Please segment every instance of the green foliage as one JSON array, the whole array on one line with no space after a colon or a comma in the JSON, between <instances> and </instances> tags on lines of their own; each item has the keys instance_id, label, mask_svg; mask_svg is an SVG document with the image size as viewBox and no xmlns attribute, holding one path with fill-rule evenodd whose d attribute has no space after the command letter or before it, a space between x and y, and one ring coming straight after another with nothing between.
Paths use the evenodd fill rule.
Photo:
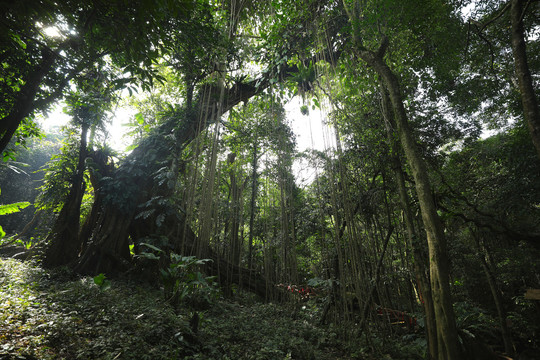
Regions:
<instances>
[{"instance_id":1,"label":"green foliage","mask_svg":"<svg viewBox=\"0 0 540 360\"><path fill-rule=\"evenodd\" d=\"M500 341L501 336L498 321L495 316L491 315L484 309L470 302L465 301L463 302L457 302L454 304L454 308L456 316L456 322L459 329L467 332L467 334L480 339L483 343L496 344Z\"/></svg>"},{"instance_id":2,"label":"green foliage","mask_svg":"<svg viewBox=\"0 0 540 360\"><path fill-rule=\"evenodd\" d=\"M42 139L35 139L28 142L26 148L19 146L12 149L15 151L18 161L11 161L0 164L0 186L3 190L2 195L2 203L16 203L24 200L34 204L39 193L39 187L42 183L43 175L43 171L39 171L60 148L60 142L57 135L53 134L49 134ZM24 226L32 220L35 210L34 206L29 206L22 211L8 216L2 220L2 224L6 232L11 233L18 233L23 230ZM33 229L29 229L25 236L31 236L38 237L38 233L42 231L46 222L45 217L42 217L39 225Z\"/></svg>"},{"instance_id":3,"label":"green foliage","mask_svg":"<svg viewBox=\"0 0 540 360\"><path fill-rule=\"evenodd\" d=\"M450 224L456 225L463 220L468 220L480 227L486 227L486 231L498 236L486 236L488 243L504 239L510 240L516 243L526 238L524 234L537 232L538 226L538 218L540 212L537 206L537 200L540 193L540 183L534 180L539 169L536 153L525 128L521 126L472 144L450 155L440 175L440 192L444 195L441 200Z\"/></svg>"},{"instance_id":4,"label":"green foliage","mask_svg":"<svg viewBox=\"0 0 540 360\"><path fill-rule=\"evenodd\" d=\"M313 325L313 321L299 312L297 320L291 319L291 312L277 304L252 304L248 305L241 303L219 303L206 315L213 320L206 322L202 340L208 343L203 354L198 355L197 359L236 359L263 360L286 359L343 359L350 358L340 350L338 345L330 333ZM216 342L211 340L220 339Z\"/></svg>"},{"instance_id":5,"label":"green foliage","mask_svg":"<svg viewBox=\"0 0 540 360\"><path fill-rule=\"evenodd\" d=\"M77 159L79 147L80 136L76 129L66 127L64 130L66 136L59 154L53 155L42 170L45 174L43 184L40 188L41 192L36 200L35 206L39 210L51 210L55 212L60 211L71 187L71 182L77 166Z\"/></svg>"},{"instance_id":6,"label":"green foliage","mask_svg":"<svg viewBox=\"0 0 540 360\"><path fill-rule=\"evenodd\" d=\"M386 120L381 111L380 80L353 56L357 50L376 50L385 36L390 40L383 59L397 76L422 156L431 160L431 169L442 168L442 177L433 172L437 205L453 252L454 295L459 299L483 298L481 306L470 300L456 305L459 327L486 334L493 325L493 309L485 308L487 286L479 270L468 226L482 228L482 238L493 250L496 274L512 317L523 328L537 329L527 321L522 287L537 283L538 265L535 254L522 244L538 233L539 203L538 162L524 131L516 128L491 139L475 142L480 130L479 119L499 124L519 113L506 27L499 24L471 33L474 23L461 20L458 7L471 2L401 1L175 1L154 1L64 2L19 0L12 6L0 6L7 15L0 36L4 48L0 68L0 118L4 118L24 100L26 84L35 85L39 93L13 144L38 133L32 115L63 95L66 84L74 84L78 90L67 97L67 111L81 125L95 126L115 90L142 91L144 95L127 101L136 112L127 126L137 141L114 174L99 181L104 207L131 214L157 235L140 256L157 264L167 302L180 312L180 304L207 310L218 302L213 280L201 272L207 261L168 252L166 235L179 219L202 228L201 222L212 222L211 244L217 253L240 254L235 264L246 265L246 234L249 229L250 270L265 271L269 279L296 277L328 294L336 287L350 293L369 290L385 230L394 227L380 282L387 291L377 293L379 300L411 309L415 308L413 265L422 259L413 259L403 226L403 215L395 188L394 170L403 167L413 215L419 207L406 164L393 164L392 156L401 152L386 141ZM299 321L293 322L279 306L254 306L250 311L229 303L203 314L200 344L184 325L164 325L155 335L184 348L176 352L159 340L125 339L149 324L139 324L140 316L114 316L124 310L106 308L113 301L130 308L115 297L122 291L102 274L67 287L69 292L47 297L49 311L57 298L72 301L66 321L57 316L36 326L36 334L53 349L51 357L118 358L143 355L149 358L179 358L188 353L195 358L300 359L378 356L413 359L425 354L425 340L418 335L388 339L389 332L373 330L363 341L340 340L343 334L359 332L352 324L330 326L327 332L313 325L322 308L314 301L294 312ZM336 127L339 150L305 156L317 166L316 179L307 189L299 189L294 180L295 140L281 101L293 93L314 95L309 104L313 110L325 104L317 89L330 95L333 110L328 120ZM73 129L60 154L49 163L38 208L60 211L76 170L77 132ZM260 68L267 68L256 88L270 84L266 94L230 111L228 119L217 122L218 142L212 145L213 130L203 131L214 118L204 96L222 82L227 96L239 96ZM91 325L103 331L113 318L129 329L124 338L107 339L93 335ZM500 10L497 2L478 3L480 20L489 21ZM534 75L538 66L538 42L532 35L527 41ZM204 194L201 178L215 170L216 180ZM335 321L354 316L346 305L335 311ZM206 215L200 206L211 193L217 195ZM327 50L334 61L322 66L314 62ZM41 66L47 54L58 54L51 69ZM26 318L9 328L14 337L24 328ZM142 350L154 342L165 351L151 354ZM528 12L523 14L533 35L537 23ZM446 145L459 149L445 158L440 150ZM421 217L413 218L418 234L424 234ZM205 156L217 149L217 168ZM87 295L107 310L85 303ZM221 317L222 310L237 315L233 320ZM84 305L96 314L83 317ZM323 274L341 282L312 277ZM205 135L188 144L199 130ZM38 79L32 76L40 69L46 72ZM347 355L335 351L336 344L346 350ZM69 330L82 337L73 342ZM88 207L92 195L88 193L83 200ZM308 116L308 104L299 110ZM21 301L23 313L30 303ZM325 305L334 300L327 294ZM251 182L253 194L246 195Z\"/></svg>"},{"instance_id":7,"label":"green foliage","mask_svg":"<svg viewBox=\"0 0 540 360\"><path fill-rule=\"evenodd\" d=\"M6 162L10 160L14 161L17 157L17 152L20 151L20 148L27 148L31 143L30 139L42 139L46 136L33 117L26 117L22 122L17 129L11 142L10 147L5 150L2 154L2 161Z\"/></svg>"},{"instance_id":8,"label":"green foliage","mask_svg":"<svg viewBox=\"0 0 540 360\"><path fill-rule=\"evenodd\" d=\"M110 280L107 279L105 274L101 273L94 277L93 276L93 280L95 284L99 287L99 289L103 291L107 290L111 287L111 283Z\"/></svg>"},{"instance_id":9,"label":"green foliage","mask_svg":"<svg viewBox=\"0 0 540 360\"><path fill-rule=\"evenodd\" d=\"M194 256L182 256L171 252L166 262L167 266L160 266L160 278L164 287L164 293L165 299L175 307L182 303L189 305L195 308L206 308L212 304L216 299L218 294L216 285L213 281L216 277L208 277L203 275L197 268L208 263L212 259L198 259ZM138 256L155 261L159 261L163 256L167 256L161 249L151 244L144 243L140 245L144 245L153 252L143 252Z\"/></svg>"},{"instance_id":10,"label":"green foliage","mask_svg":"<svg viewBox=\"0 0 540 360\"><path fill-rule=\"evenodd\" d=\"M30 205L30 203L28 202L17 202L19 203L5 204L6 205L0 204L0 215L4 215L16 213ZM3 229L1 225L0 227L0 239L2 239L6 234ZM0 192L1 194L1 190L0 188Z\"/></svg>"},{"instance_id":11,"label":"green foliage","mask_svg":"<svg viewBox=\"0 0 540 360\"><path fill-rule=\"evenodd\" d=\"M0 259L0 316L2 355L9 358L33 357L45 360L54 359L112 359L116 357L124 359L244 359L249 360L304 359L338 360L351 358L333 332L315 326L312 319L300 312L296 320L291 317L291 311L278 304L261 304L240 294L235 302L219 301L210 309L200 314L200 322L197 335L190 330L189 320L193 315L182 308L173 309L155 289L131 285L118 281L111 281L112 285L108 291L97 291L93 279L76 277L64 268L47 272L29 263Z\"/></svg>"},{"instance_id":12,"label":"green foliage","mask_svg":"<svg viewBox=\"0 0 540 360\"><path fill-rule=\"evenodd\" d=\"M174 335L178 333L190 334L188 314L176 314L173 309L161 300L161 296L154 289L129 286L125 284L111 281L113 285L106 291L96 291L96 285L92 278L79 278L63 269L59 269L53 272L46 272L29 263L0 259L0 326L2 330L0 337L2 345L1 355L9 358L30 357L47 360L51 359L111 359L115 357L125 359L163 359L182 358L181 354L185 351Z\"/></svg>"},{"instance_id":13,"label":"green foliage","mask_svg":"<svg viewBox=\"0 0 540 360\"><path fill-rule=\"evenodd\" d=\"M23 209L30 205L30 203L28 202L19 202L17 203L1 205L0 206L0 215L5 215L14 213L18 212Z\"/></svg>"}]
</instances>

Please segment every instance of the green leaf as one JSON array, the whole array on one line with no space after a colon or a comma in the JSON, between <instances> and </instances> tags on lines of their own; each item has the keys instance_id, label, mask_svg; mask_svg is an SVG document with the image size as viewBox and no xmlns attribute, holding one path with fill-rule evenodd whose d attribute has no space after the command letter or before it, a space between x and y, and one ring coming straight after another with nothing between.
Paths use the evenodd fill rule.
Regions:
<instances>
[{"instance_id":1,"label":"green leaf","mask_svg":"<svg viewBox=\"0 0 540 360\"><path fill-rule=\"evenodd\" d=\"M99 274L93 278L94 283L99 286L101 286L103 283L106 277L104 273L101 273Z\"/></svg>"},{"instance_id":2,"label":"green leaf","mask_svg":"<svg viewBox=\"0 0 540 360\"><path fill-rule=\"evenodd\" d=\"M135 118L137 122L139 125L143 125L145 122L143 115L141 113L137 113L136 115L135 113Z\"/></svg>"},{"instance_id":3,"label":"green leaf","mask_svg":"<svg viewBox=\"0 0 540 360\"><path fill-rule=\"evenodd\" d=\"M111 286L110 280L106 279L106 275L103 273L101 273L99 274L93 278L94 283L98 286L99 286L100 290L104 290L102 291L109 289Z\"/></svg>"},{"instance_id":4,"label":"green leaf","mask_svg":"<svg viewBox=\"0 0 540 360\"><path fill-rule=\"evenodd\" d=\"M26 49L27 46L25 42L21 40L20 36L15 34L12 34L12 37L14 41L18 43L21 47L22 49Z\"/></svg>"},{"instance_id":5,"label":"green leaf","mask_svg":"<svg viewBox=\"0 0 540 360\"><path fill-rule=\"evenodd\" d=\"M5 215L15 213L29 206L31 204L28 202L20 202L16 203L8 204L4 205L0 205L0 215Z\"/></svg>"},{"instance_id":6,"label":"green leaf","mask_svg":"<svg viewBox=\"0 0 540 360\"><path fill-rule=\"evenodd\" d=\"M163 251L159 248L153 245L146 243L141 243L141 245L147 246L149 248L158 252L158 253Z\"/></svg>"},{"instance_id":7,"label":"green leaf","mask_svg":"<svg viewBox=\"0 0 540 360\"><path fill-rule=\"evenodd\" d=\"M159 260L159 258L156 254L144 252L139 255L140 256L146 258L150 260Z\"/></svg>"}]
</instances>

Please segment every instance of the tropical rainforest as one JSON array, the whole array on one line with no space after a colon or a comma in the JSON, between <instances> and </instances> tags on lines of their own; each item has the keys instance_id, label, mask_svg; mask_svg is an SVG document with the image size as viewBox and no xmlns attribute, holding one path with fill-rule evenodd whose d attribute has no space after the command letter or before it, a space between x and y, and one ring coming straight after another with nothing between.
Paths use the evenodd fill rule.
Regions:
<instances>
[{"instance_id":1,"label":"tropical rainforest","mask_svg":"<svg viewBox=\"0 0 540 360\"><path fill-rule=\"evenodd\" d=\"M540 359L540 0L519 0L1 0L0 5L0 195L0 359ZM70 119L60 128L47 127L59 109ZM129 118L119 130L110 125L122 113ZM113 139L122 137L124 147L113 146Z\"/></svg>"}]
</instances>

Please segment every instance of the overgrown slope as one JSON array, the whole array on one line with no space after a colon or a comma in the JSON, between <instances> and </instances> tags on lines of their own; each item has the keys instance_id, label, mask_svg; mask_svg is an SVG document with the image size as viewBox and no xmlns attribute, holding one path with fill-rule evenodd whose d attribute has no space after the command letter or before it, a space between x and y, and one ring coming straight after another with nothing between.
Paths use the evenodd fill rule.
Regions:
<instances>
[{"instance_id":1,"label":"overgrown slope","mask_svg":"<svg viewBox=\"0 0 540 360\"><path fill-rule=\"evenodd\" d=\"M349 358L339 349L336 337L313 325L308 316L297 313L293 320L294 312L280 305L259 303L243 297L241 301L219 300L208 310L198 312L200 318L197 335L193 333L190 326L193 312L184 308L176 311L164 301L160 290L137 284L130 284L125 281L111 281L109 286L99 286L89 277L81 278L72 276L68 271L46 271L35 265L10 259L0 259L0 359L332 359Z\"/></svg>"}]
</instances>

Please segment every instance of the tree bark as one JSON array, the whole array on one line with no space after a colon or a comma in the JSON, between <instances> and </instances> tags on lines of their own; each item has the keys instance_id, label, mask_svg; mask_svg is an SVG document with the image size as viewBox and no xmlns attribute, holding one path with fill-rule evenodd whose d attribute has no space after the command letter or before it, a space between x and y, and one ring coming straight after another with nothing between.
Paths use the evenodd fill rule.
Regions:
<instances>
[{"instance_id":1,"label":"tree bark","mask_svg":"<svg viewBox=\"0 0 540 360\"><path fill-rule=\"evenodd\" d=\"M254 224L255 217L256 205L257 186L258 188L257 179L257 166L258 154L257 137L255 137L253 145L252 154L253 158L252 159L251 189L250 210L249 230L248 251L248 269L252 269L253 253Z\"/></svg>"},{"instance_id":2,"label":"tree bark","mask_svg":"<svg viewBox=\"0 0 540 360\"><path fill-rule=\"evenodd\" d=\"M121 210L109 207L105 207L101 215L100 220L97 225L97 237L92 240L88 245L74 268L77 273L92 275L102 273L108 274L127 269L130 259L128 236L129 236L128 230L134 216L134 211L127 213Z\"/></svg>"},{"instance_id":3,"label":"tree bark","mask_svg":"<svg viewBox=\"0 0 540 360\"><path fill-rule=\"evenodd\" d=\"M241 197L243 190L242 182L238 181L234 166L236 154L231 152L228 159L230 184L230 200L229 204L230 214L230 244L232 252L231 255L231 260L234 265L240 265L241 252L242 248L242 240L239 233L240 225L240 219Z\"/></svg>"},{"instance_id":4,"label":"tree bark","mask_svg":"<svg viewBox=\"0 0 540 360\"><path fill-rule=\"evenodd\" d=\"M498 316L505 352L509 356L514 356L514 349L511 334L507 324L507 316L502 299L502 295L497 285L497 281L495 276L493 263L489 252L482 240L479 239L479 235L476 233L472 233L477 246L479 259L485 274L491 291Z\"/></svg>"},{"instance_id":5,"label":"tree bark","mask_svg":"<svg viewBox=\"0 0 540 360\"><path fill-rule=\"evenodd\" d=\"M426 334L428 345L428 360L435 359L438 357L437 330L435 319L433 300L429 280L429 276L426 274L422 246L415 230L413 218L409 203L409 197L407 190L400 157L398 140L394 133L395 123L388 93L381 83L381 91L382 105L388 139L392 153L393 169L398 189L400 203L404 216L405 224L407 232L408 247L412 249L413 253L413 262L416 279L421 297L422 306L424 311Z\"/></svg>"},{"instance_id":6,"label":"tree bark","mask_svg":"<svg viewBox=\"0 0 540 360\"><path fill-rule=\"evenodd\" d=\"M527 123L532 141L537 151L537 154L540 159L540 110L527 60L526 47L524 33L523 19L524 7L523 8L524 0L511 0L511 8L510 12L511 20L511 40L516 73L518 80L519 87L525 119Z\"/></svg>"},{"instance_id":7,"label":"tree bark","mask_svg":"<svg viewBox=\"0 0 540 360\"><path fill-rule=\"evenodd\" d=\"M47 247L43 261L44 266L51 267L65 265L76 261L81 247L79 235L80 213L80 209L85 189L84 177L85 165L85 161L87 153L87 142L88 124L83 124L82 128L77 167L73 178L73 182L67 199L52 229L47 238Z\"/></svg>"},{"instance_id":8,"label":"tree bark","mask_svg":"<svg viewBox=\"0 0 540 360\"><path fill-rule=\"evenodd\" d=\"M94 201L91 210L80 229L79 238L79 242L81 246L80 252L82 253L86 247L94 229L99 219L101 208L102 210L103 194L100 188L100 178L111 176L114 170L114 164L108 164L108 156L99 150L96 151L92 151L88 156L92 159L93 165L90 170L90 181L94 190Z\"/></svg>"},{"instance_id":9,"label":"tree bark","mask_svg":"<svg viewBox=\"0 0 540 360\"><path fill-rule=\"evenodd\" d=\"M395 117L400 140L414 179L424 226L427 236L430 264L430 277L437 330L438 360L460 360L460 351L449 283L449 265L443 226L438 216L426 165L421 156L414 138L404 106L398 79L383 59L384 51L389 43L385 37L380 50L376 53L365 49L358 49L357 54L362 59L377 72L388 91Z\"/></svg>"},{"instance_id":10,"label":"tree bark","mask_svg":"<svg viewBox=\"0 0 540 360\"><path fill-rule=\"evenodd\" d=\"M4 151L21 122L34 110L34 101L40 85L43 79L51 69L54 63L56 56L53 52L48 49L43 49L41 61L35 70L28 78L17 97L14 107L11 110L9 114L0 120L0 154Z\"/></svg>"}]
</instances>

